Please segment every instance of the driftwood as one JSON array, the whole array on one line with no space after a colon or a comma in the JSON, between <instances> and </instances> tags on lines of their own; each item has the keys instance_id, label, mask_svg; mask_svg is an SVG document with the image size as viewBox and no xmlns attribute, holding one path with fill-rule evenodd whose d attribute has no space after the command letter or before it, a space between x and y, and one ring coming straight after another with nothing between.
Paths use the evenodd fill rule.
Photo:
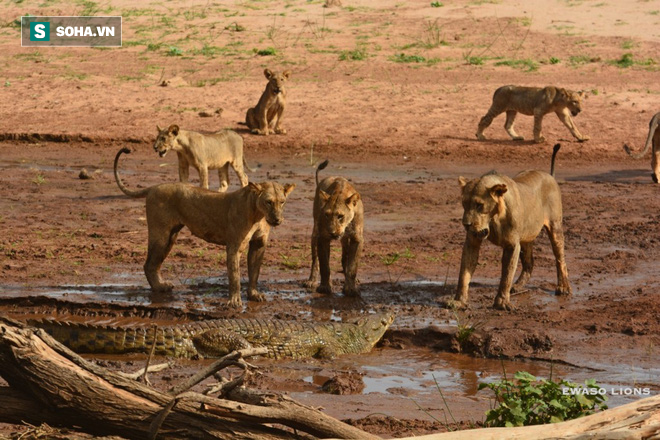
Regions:
<instances>
[{"instance_id":1,"label":"driftwood","mask_svg":"<svg viewBox=\"0 0 660 440\"><path fill-rule=\"evenodd\" d=\"M238 388L229 389L226 394L240 402L207 396L177 388L178 395L158 391L144 384L90 363L56 341L43 331L23 327L12 322L3 322L0 326L0 374L13 389L0 391L0 402L11 399L11 403L0 407L0 420L15 423L25 420L33 424L44 422L54 426L70 426L95 435L117 435L127 438L194 439L276 439L326 437L364 439L378 438L281 395L252 393ZM239 357L234 353L230 363ZM31 415L32 420L26 420L26 415Z\"/></svg>"},{"instance_id":2,"label":"driftwood","mask_svg":"<svg viewBox=\"0 0 660 440\"><path fill-rule=\"evenodd\" d=\"M549 440L553 439L572 440L586 440L590 439L607 440L660 440L660 394L588 416L560 423L510 428L495 428L475 429L414 437L399 440L469 440L477 438L481 440L497 440L501 439L516 440Z\"/></svg>"}]
</instances>

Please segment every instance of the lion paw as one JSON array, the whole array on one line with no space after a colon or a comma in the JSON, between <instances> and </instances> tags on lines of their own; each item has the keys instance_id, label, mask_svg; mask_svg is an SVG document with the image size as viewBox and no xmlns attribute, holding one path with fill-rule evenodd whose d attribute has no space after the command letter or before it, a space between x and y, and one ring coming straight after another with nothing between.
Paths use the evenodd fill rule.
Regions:
<instances>
[{"instance_id":1,"label":"lion paw","mask_svg":"<svg viewBox=\"0 0 660 440\"><path fill-rule=\"evenodd\" d=\"M466 302L461 300L452 299L447 301L446 300L445 306L446 308L455 309L463 309L467 308L467 304Z\"/></svg>"},{"instance_id":2,"label":"lion paw","mask_svg":"<svg viewBox=\"0 0 660 440\"><path fill-rule=\"evenodd\" d=\"M286 129L282 128L276 128L274 131L275 134L283 134L281 135L287 134L287 133Z\"/></svg>"},{"instance_id":3,"label":"lion paw","mask_svg":"<svg viewBox=\"0 0 660 440\"><path fill-rule=\"evenodd\" d=\"M154 292L163 293L171 292L173 289L173 284L168 282L162 282L151 287Z\"/></svg>"},{"instance_id":4,"label":"lion paw","mask_svg":"<svg viewBox=\"0 0 660 440\"><path fill-rule=\"evenodd\" d=\"M590 136L584 135L580 138L578 138L578 142L584 142L590 140Z\"/></svg>"},{"instance_id":5,"label":"lion paw","mask_svg":"<svg viewBox=\"0 0 660 440\"><path fill-rule=\"evenodd\" d=\"M309 279L302 282L301 283L302 287L303 287L307 289L314 289L316 286L317 285L317 281L312 279Z\"/></svg>"},{"instance_id":6,"label":"lion paw","mask_svg":"<svg viewBox=\"0 0 660 440\"><path fill-rule=\"evenodd\" d=\"M343 296L352 297L360 297L360 292L358 288L356 287L348 287L344 286L342 293L345 295Z\"/></svg>"},{"instance_id":7,"label":"lion paw","mask_svg":"<svg viewBox=\"0 0 660 440\"><path fill-rule=\"evenodd\" d=\"M486 138L483 134L479 133L476 133L476 136L478 140L486 140Z\"/></svg>"},{"instance_id":8,"label":"lion paw","mask_svg":"<svg viewBox=\"0 0 660 440\"><path fill-rule=\"evenodd\" d=\"M555 291L555 294L558 295L564 296L568 296L572 295L572 291L570 287L571 286L558 286Z\"/></svg>"},{"instance_id":9,"label":"lion paw","mask_svg":"<svg viewBox=\"0 0 660 440\"><path fill-rule=\"evenodd\" d=\"M510 311L514 310L514 308L510 301L502 299L501 297L496 297L495 301L493 305L493 308L500 310Z\"/></svg>"},{"instance_id":10,"label":"lion paw","mask_svg":"<svg viewBox=\"0 0 660 440\"><path fill-rule=\"evenodd\" d=\"M327 294L332 294L332 289L330 285L325 285L321 284L316 288L316 292L318 293Z\"/></svg>"},{"instance_id":11,"label":"lion paw","mask_svg":"<svg viewBox=\"0 0 660 440\"><path fill-rule=\"evenodd\" d=\"M524 141L524 137L519 135L515 135L517 136L512 136L512 139L516 141Z\"/></svg>"},{"instance_id":12,"label":"lion paw","mask_svg":"<svg viewBox=\"0 0 660 440\"><path fill-rule=\"evenodd\" d=\"M544 140L546 140L544 136L538 136L540 137L536 137L534 141L536 142L534 143L542 143L546 141Z\"/></svg>"},{"instance_id":13,"label":"lion paw","mask_svg":"<svg viewBox=\"0 0 660 440\"><path fill-rule=\"evenodd\" d=\"M240 295L232 295L227 303L227 306L231 308L240 308L242 305L242 301L240 297Z\"/></svg>"},{"instance_id":14,"label":"lion paw","mask_svg":"<svg viewBox=\"0 0 660 440\"><path fill-rule=\"evenodd\" d=\"M262 293L261 293L256 290L250 290L252 291L248 291L248 300L258 302L262 302L266 300L266 296Z\"/></svg>"},{"instance_id":15,"label":"lion paw","mask_svg":"<svg viewBox=\"0 0 660 440\"><path fill-rule=\"evenodd\" d=\"M654 173L652 176L652 179L654 183L659 183L659 179L657 174Z\"/></svg>"}]
</instances>

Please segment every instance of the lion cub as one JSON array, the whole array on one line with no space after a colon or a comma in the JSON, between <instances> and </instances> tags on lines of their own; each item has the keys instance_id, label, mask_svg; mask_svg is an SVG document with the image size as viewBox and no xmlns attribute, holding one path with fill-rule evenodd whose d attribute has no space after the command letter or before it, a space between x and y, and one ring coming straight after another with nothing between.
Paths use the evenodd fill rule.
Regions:
<instances>
[{"instance_id":1,"label":"lion cub","mask_svg":"<svg viewBox=\"0 0 660 440\"><path fill-rule=\"evenodd\" d=\"M234 169L243 187L248 184L248 178L244 171L244 167L251 171L243 156L243 138L232 130L225 130L212 134L205 135L197 132L180 129L177 125L171 125L165 130L157 126L158 135L154 144L154 149L162 158L171 150L177 152L179 169L179 177L181 182L188 182L190 165L198 171L200 178L200 186L209 189L208 169L217 169L220 182L218 191L225 192L229 185L229 179L228 170L230 166Z\"/></svg>"},{"instance_id":2,"label":"lion cub","mask_svg":"<svg viewBox=\"0 0 660 440\"><path fill-rule=\"evenodd\" d=\"M560 120L577 140L581 142L589 140L589 136L581 135L570 116L577 116L581 111L581 99L586 96L583 91L575 92L561 88L550 86L543 88L508 85L498 88L494 93L491 107L479 123L476 135L479 140L486 140L483 132L492 122L495 117L506 111L505 129L513 140L524 140L524 138L516 133L513 126L517 113L534 116L534 141L538 143L544 142L546 140L541 133L542 129L542 120L545 114L555 112Z\"/></svg>"},{"instance_id":3,"label":"lion cub","mask_svg":"<svg viewBox=\"0 0 660 440\"><path fill-rule=\"evenodd\" d=\"M282 115L286 105L286 91L284 87L284 82L289 78L290 74L289 70L280 73L265 69L264 74L268 81L267 85L256 106L248 109L246 116L246 124L253 134L267 135L271 133L280 134L286 134L286 130L281 125Z\"/></svg>"},{"instance_id":4,"label":"lion cub","mask_svg":"<svg viewBox=\"0 0 660 440\"><path fill-rule=\"evenodd\" d=\"M461 308L467 306L469 282L478 263L479 250L485 238L503 248L502 265L502 276L494 305L497 309L511 310L510 294L519 256L522 260L522 271L513 288L517 290L522 289L529 279L533 268L533 251L534 241L543 227L548 233L556 261L557 277L556 294L571 294L564 254L564 238L562 226L562 205L559 187L554 177L554 169L555 157L561 145L556 144L553 151L550 174L534 170L521 172L512 179L492 171L477 179L469 181L463 177L458 177L462 192L462 203L464 210L462 221L466 234L462 255L457 291L454 299L449 301L449 305Z\"/></svg>"},{"instance_id":5,"label":"lion cub","mask_svg":"<svg viewBox=\"0 0 660 440\"><path fill-rule=\"evenodd\" d=\"M363 243L363 205L360 195L348 181L341 177L328 177L319 182L317 174L329 164L327 159L316 168L316 191L313 208L314 223L311 241L312 267L309 279L303 284L307 287L313 288L317 281L317 274L320 268L321 281L316 291L320 293L331 294L332 290L330 282L330 240L340 239L342 247L342 267L345 278L343 293L347 296L360 296L356 280L359 261Z\"/></svg>"},{"instance_id":6,"label":"lion cub","mask_svg":"<svg viewBox=\"0 0 660 440\"><path fill-rule=\"evenodd\" d=\"M239 307L242 303L240 293L240 271L239 264L241 253L248 248L248 300L263 301L266 297L257 291L258 278L271 226L277 226L283 222L283 209L288 195L295 188L294 184L281 185L274 182L252 183L232 193L220 193L182 183L161 184L138 191L132 191L125 187L118 174L118 161L121 153L130 153L130 149L124 148L117 153L114 163L114 175L120 190L130 197L146 197L146 212L148 231L148 248L144 272L153 291L170 291L173 285L162 280L160 272L161 265L171 250L181 229L186 225L192 234L211 243L226 245L229 286L229 306Z\"/></svg>"}]
</instances>

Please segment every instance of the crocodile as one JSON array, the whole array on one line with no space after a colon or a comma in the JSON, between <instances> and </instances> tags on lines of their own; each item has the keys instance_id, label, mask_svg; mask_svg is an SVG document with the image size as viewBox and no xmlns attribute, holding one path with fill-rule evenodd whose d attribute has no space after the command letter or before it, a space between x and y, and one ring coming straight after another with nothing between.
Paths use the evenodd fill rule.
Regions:
<instances>
[{"instance_id":1,"label":"crocodile","mask_svg":"<svg viewBox=\"0 0 660 440\"><path fill-rule=\"evenodd\" d=\"M198 321L168 326L109 326L62 321L52 319L28 320L29 325L43 329L56 340L78 353L101 353L105 354L148 353L156 343L153 354L181 358L221 357L235 350L253 347L267 347L268 351L266 356L277 359L287 357L296 359L314 357L329 359L342 354L369 352L381 338L394 319L394 314L390 313L369 314L353 322L324 322L316 323L267 319L221 319Z\"/></svg>"}]
</instances>

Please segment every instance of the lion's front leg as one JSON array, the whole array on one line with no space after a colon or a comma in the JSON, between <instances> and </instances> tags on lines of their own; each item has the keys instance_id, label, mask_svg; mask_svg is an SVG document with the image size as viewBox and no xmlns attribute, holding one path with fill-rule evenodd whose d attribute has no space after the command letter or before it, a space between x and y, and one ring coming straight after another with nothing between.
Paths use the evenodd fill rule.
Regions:
<instances>
[{"instance_id":1,"label":"lion's front leg","mask_svg":"<svg viewBox=\"0 0 660 440\"><path fill-rule=\"evenodd\" d=\"M284 110L284 106L280 105L277 110L275 117L276 120L274 129L274 133L279 134L285 134L287 133L285 129L281 127L282 115Z\"/></svg>"},{"instance_id":2,"label":"lion's front leg","mask_svg":"<svg viewBox=\"0 0 660 440\"><path fill-rule=\"evenodd\" d=\"M573 121L569 110L565 108L561 111L556 113L558 117L561 121L569 130L574 137L580 142L588 141L590 138L589 136L583 135L580 133Z\"/></svg>"},{"instance_id":3,"label":"lion's front leg","mask_svg":"<svg viewBox=\"0 0 660 440\"><path fill-rule=\"evenodd\" d=\"M654 136L653 143L652 157L651 164L653 172L652 178L655 183L659 183L660 176L660 137L657 133L660 133L660 129L655 135L659 137L659 141L656 141Z\"/></svg>"},{"instance_id":4,"label":"lion's front leg","mask_svg":"<svg viewBox=\"0 0 660 440\"><path fill-rule=\"evenodd\" d=\"M219 185L218 192L226 192L229 186L229 163L228 163L218 169Z\"/></svg>"},{"instance_id":5,"label":"lion's front leg","mask_svg":"<svg viewBox=\"0 0 660 440\"><path fill-rule=\"evenodd\" d=\"M330 239L320 236L317 245L317 249L321 281L316 290L318 293L331 294L332 292L332 288L330 282L330 265L329 261L330 257Z\"/></svg>"},{"instance_id":6,"label":"lion's front leg","mask_svg":"<svg viewBox=\"0 0 660 440\"><path fill-rule=\"evenodd\" d=\"M497 295L495 298L493 307L497 309L506 310L512 310L513 308L510 301L510 293L519 257L521 246L519 242L512 246L505 246L503 250L502 261L502 274Z\"/></svg>"},{"instance_id":7,"label":"lion's front leg","mask_svg":"<svg viewBox=\"0 0 660 440\"><path fill-rule=\"evenodd\" d=\"M354 237L342 239L342 265L344 270L345 280L343 291L344 295L358 297L360 296L359 288L357 286L357 273L362 247L362 240L359 241Z\"/></svg>"},{"instance_id":8,"label":"lion's front leg","mask_svg":"<svg viewBox=\"0 0 660 440\"><path fill-rule=\"evenodd\" d=\"M258 301L256 302L265 301L266 298L264 294L258 292L257 287L259 275L265 252L267 241L267 236L262 236L257 238L254 237L249 243L248 256L248 275L249 279L247 296L248 300Z\"/></svg>"},{"instance_id":9,"label":"lion's front leg","mask_svg":"<svg viewBox=\"0 0 660 440\"><path fill-rule=\"evenodd\" d=\"M240 252L238 247L227 244L227 271L229 283L229 297L228 306L233 307L240 307L242 304L240 293L240 270L239 266Z\"/></svg>"},{"instance_id":10,"label":"lion's front leg","mask_svg":"<svg viewBox=\"0 0 660 440\"><path fill-rule=\"evenodd\" d=\"M467 232L462 254L457 291L454 299L447 302L448 307L463 308L467 306L469 285L473 274L478 263L479 252L482 240L476 237L471 233Z\"/></svg>"},{"instance_id":11,"label":"lion's front leg","mask_svg":"<svg viewBox=\"0 0 660 440\"><path fill-rule=\"evenodd\" d=\"M178 164L179 178L180 182L187 183L189 179L189 163L185 156L179 152L177 152L178 160Z\"/></svg>"}]
</instances>

